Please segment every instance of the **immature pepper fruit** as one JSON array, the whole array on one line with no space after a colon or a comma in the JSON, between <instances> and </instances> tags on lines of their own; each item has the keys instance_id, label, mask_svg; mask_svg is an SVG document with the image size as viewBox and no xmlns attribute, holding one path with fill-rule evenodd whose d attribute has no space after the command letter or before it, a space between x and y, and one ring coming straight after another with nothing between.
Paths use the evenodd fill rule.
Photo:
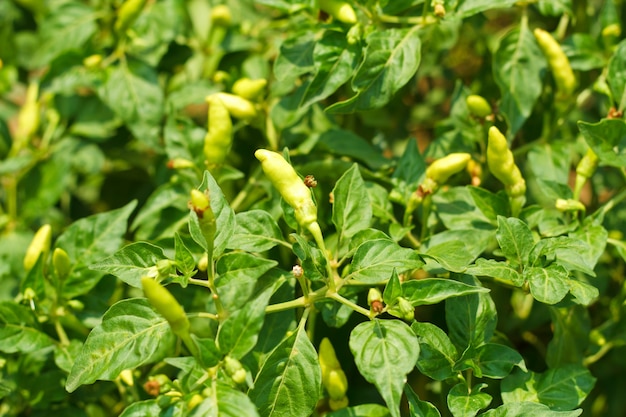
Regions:
<instances>
[{"instance_id":1,"label":"immature pepper fruit","mask_svg":"<svg viewBox=\"0 0 626 417\"><path fill-rule=\"evenodd\" d=\"M40 256L45 260L49 252L51 244L51 226L47 224L39 228L35 234L26 252L23 263L24 268L28 273L35 266Z\"/></svg>"},{"instance_id":2,"label":"immature pepper fruit","mask_svg":"<svg viewBox=\"0 0 626 417\"><path fill-rule=\"evenodd\" d=\"M536 28L533 33L541 49L547 60L555 81L558 92L557 96L566 97L572 94L576 87L576 79L571 67L569 60L563 51L560 45L552 36L549 32Z\"/></svg>"},{"instance_id":3,"label":"immature pepper fruit","mask_svg":"<svg viewBox=\"0 0 626 417\"><path fill-rule=\"evenodd\" d=\"M233 94L225 93L215 93L207 98L207 102L212 97L216 97L220 99L224 106L232 116L241 119L248 121L255 118L258 113L254 104L250 101L242 97Z\"/></svg>"},{"instance_id":4,"label":"immature pepper fruit","mask_svg":"<svg viewBox=\"0 0 626 417\"><path fill-rule=\"evenodd\" d=\"M114 28L115 32L120 35L124 34L129 27L134 23L141 13L145 5L146 0L127 0L119 7L117 14L117 19L115 23Z\"/></svg>"},{"instance_id":5,"label":"immature pepper fruit","mask_svg":"<svg viewBox=\"0 0 626 417\"><path fill-rule=\"evenodd\" d=\"M471 114L476 117L480 118L484 118L492 114L492 110L491 106L485 98L479 95L470 95L466 97L466 104Z\"/></svg>"},{"instance_id":6,"label":"immature pepper fruit","mask_svg":"<svg viewBox=\"0 0 626 417\"><path fill-rule=\"evenodd\" d=\"M317 225L317 208L314 203L312 198L310 189L307 187L291 165L278 153L264 149L260 149L255 152L255 156L261 163L262 169L267 176L286 202L295 210L295 216L299 225L306 229L310 229L313 224Z\"/></svg>"},{"instance_id":7,"label":"immature pepper fruit","mask_svg":"<svg viewBox=\"0 0 626 417\"><path fill-rule=\"evenodd\" d=\"M451 154L436 160L426 169L426 177L431 179L438 184L443 184L453 175L463 170L471 158L470 153L451 153Z\"/></svg>"},{"instance_id":8,"label":"immature pepper fruit","mask_svg":"<svg viewBox=\"0 0 626 417\"><path fill-rule=\"evenodd\" d=\"M526 185L519 169L515 163L513 155L508 146L508 143L504 135L499 131L497 127L493 126L489 129L487 153L487 160L490 171L498 180L504 184L507 194L512 197L516 197L524 195L526 190Z\"/></svg>"},{"instance_id":9,"label":"immature pepper fruit","mask_svg":"<svg viewBox=\"0 0 626 417\"><path fill-rule=\"evenodd\" d=\"M187 316L182 307L167 289L150 277L143 277L141 281L144 294L154 309L166 319L175 334L181 337L188 337L190 325Z\"/></svg>"},{"instance_id":10,"label":"immature pepper fruit","mask_svg":"<svg viewBox=\"0 0 626 417\"><path fill-rule=\"evenodd\" d=\"M211 169L222 165L229 153L232 147L233 129L230 114L223 102L217 95L212 95L207 97L208 107L208 131L205 137L203 150L205 159L207 166Z\"/></svg>"},{"instance_id":11,"label":"immature pepper fruit","mask_svg":"<svg viewBox=\"0 0 626 417\"><path fill-rule=\"evenodd\" d=\"M319 361L322 373L322 382L330 398L329 404L333 410L345 407L349 404L346 395L348 384L347 378L336 356L334 348L328 338L323 338L320 344L319 351Z\"/></svg>"},{"instance_id":12,"label":"immature pepper fruit","mask_svg":"<svg viewBox=\"0 0 626 417\"><path fill-rule=\"evenodd\" d=\"M347 2L339 0L319 0L319 6L321 10L327 13L334 18L344 23L351 24L357 23L357 17L355 12L351 5Z\"/></svg>"},{"instance_id":13,"label":"immature pepper fruit","mask_svg":"<svg viewBox=\"0 0 626 417\"><path fill-rule=\"evenodd\" d=\"M587 180L592 177L596 170L598 165L598 158L594 151L590 148L588 148L586 153L583 157L578 164L576 168L576 177L574 191L574 195L575 199L579 199L582 189Z\"/></svg>"},{"instance_id":14,"label":"immature pepper fruit","mask_svg":"<svg viewBox=\"0 0 626 417\"><path fill-rule=\"evenodd\" d=\"M260 79L240 78L233 84L232 91L234 94L248 100L255 100L259 98L264 92L267 85L267 79Z\"/></svg>"}]
</instances>

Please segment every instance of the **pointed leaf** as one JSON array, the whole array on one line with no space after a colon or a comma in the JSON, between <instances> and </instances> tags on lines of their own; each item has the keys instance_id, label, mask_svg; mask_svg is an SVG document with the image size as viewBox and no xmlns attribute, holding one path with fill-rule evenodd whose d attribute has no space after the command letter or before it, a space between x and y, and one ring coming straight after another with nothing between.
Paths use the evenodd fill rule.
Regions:
<instances>
[{"instance_id":1,"label":"pointed leaf","mask_svg":"<svg viewBox=\"0 0 626 417\"><path fill-rule=\"evenodd\" d=\"M417 253L413 250L401 247L394 242L386 240L375 240L365 242L359 246L354 256L352 263L352 269L348 277L355 280L368 283L374 283L388 280L395 268L400 273L423 266L423 263Z\"/></svg>"},{"instance_id":2,"label":"pointed leaf","mask_svg":"<svg viewBox=\"0 0 626 417\"><path fill-rule=\"evenodd\" d=\"M497 322L497 313L494 302L491 298L489 293L476 293L447 299L445 305L446 309L446 322L448 326L448 335L457 348L464 350L468 347L478 347L489 341L493 337ZM461 281L471 285L480 286L480 282L471 276L463 275Z\"/></svg>"},{"instance_id":3,"label":"pointed leaf","mask_svg":"<svg viewBox=\"0 0 626 417\"><path fill-rule=\"evenodd\" d=\"M548 304L554 304L562 300L569 290L567 282L568 277L568 273L562 266L553 264L545 268L537 267L526 268L523 275L525 280L529 283L531 293L536 300Z\"/></svg>"},{"instance_id":4,"label":"pointed leaf","mask_svg":"<svg viewBox=\"0 0 626 417\"><path fill-rule=\"evenodd\" d=\"M447 404L454 417L474 417L481 409L485 408L491 403L492 397L489 395L480 391L486 384L475 386L470 389L465 383L459 383L450 390L447 397Z\"/></svg>"},{"instance_id":5,"label":"pointed leaf","mask_svg":"<svg viewBox=\"0 0 626 417\"><path fill-rule=\"evenodd\" d=\"M400 401L403 388L406 382L406 376L414 367L417 361L420 349L417 338L408 325L398 320L381 320L375 319L368 322L361 323L352 330L349 342L350 349L355 357L355 362L360 372L367 381L375 385L387 404L392 416L400 417Z\"/></svg>"},{"instance_id":6,"label":"pointed leaf","mask_svg":"<svg viewBox=\"0 0 626 417\"><path fill-rule=\"evenodd\" d=\"M272 288L270 287L253 299L249 301L240 309L228 316L225 321L221 323L217 335L217 344L222 354L231 356L236 359L240 359L254 347L258 339L258 334L262 328L265 314L265 310L272 292Z\"/></svg>"},{"instance_id":7,"label":"pointed leaf","mask_svg":"<svg viewBox=\"0 0 626 417\"><path fill-rule=\"evenodd\" d=\"M609 63L607 76L607 80L613 96L613 99L617 105L619 110L623 110L626 109L626 40L622 40L614 51L613 55Z\"/></svg>"},{"instance_id":8,"label":"pointed leaf","mask_svg":"<svg viewBox=\"0 0 626 417\"><path fill-rule=\"evenodd\" d=\"M501 92L502 100L499 107L501 112L506 116L510 127L510 135L515 134L521 127L530 115L533 108L542 91L542 77L547 65L546 60L538 46L534 37L527 25L523 25L518 29L514 30L505 35L495 53L493 60L494 78Z\"/></svg>"},{"instance_id":9,"label":"pointed leaf","mask_svg":"<svg viewBox=\"0 0 626 417\"><path fill-rule=\"evenodd\" d=\"M353 78L352 85L357 94L348 100L336 103L326 110L330 112L348 113L361 110L368 110L382 107L392 99L394 94L410 80L416 72L419 66L421 58L421 44L419 36L418 26L408 29L395 29L377 30L368 35L366 40L367 44L364 59Z\"/></svg>"},{"instance_id":10,"label":"pointed leaf","mask_svg":"<svg viewBox=\"0 0 626 417\"><path fill-rule=\"evenodd\" d=\"M475 276L487 276L503 280L509 281L514 285L518 287L522 286L524 282L523 278L518 271L505 262L501 262L490 259L479 258L475 262L475 264L467 268L466 273Z\"/></svg>"},{"instance_id":11,"label":"pointed leaf","mask_svg":"<svg viewBox=\"0 0 626 417\"><path fill-rule=\"evenodd\" d=\"M488 343L476 349L476 357L475 361L480 368L484 377L499 379L506 377L510 373L514 366L518 366L522 370L526 371L526 366L523 358L516 350L504 345L492 343Z\"/></svg>"},{"instance_id":12,"label":"pointed leaf","mask_svg":"<svg viewBox=\"0 0 626 417\"><path fill-rule=\"evenodd\" d=\"M457 350L445 332L441 329L433 324L425 322L415 322L410 326L418 338L420 349L420 354L417 364L417 368L424 374L435 380L442 381L456 374L453 368L459 356Z\"/></svg>"},{"instance_id":13,"label":"pointed leaf","mask_svg":"<svg viewBox=\"0 0 626 417\"><path fill-rule=\"evenodd\" d=\"M357 164L355 162L352 167L345 172L337 182L332 192L334 198L332 214L332 220L339 234L339 242L343 243L345 239L349 238L358 232L369 227L372 216L372 210L368 194Z\"/></svg>"},{"instance_id":14,"label":"pointed leaf","mask_svg":"<svg viewBox=\"0 0 626 417\"><path fill-rule=\"evenodd\" d=\"M404 297L414 306L435 304L452 297L457 297L469 294L490 292L487 288L465 284L465 283L447 279L427 278L426 279L412 280L402 283L402 292Z\"/></svg>"},{"instance_id":15,"label":"pointed leaf","mask_svg":"<svg viewBox=\"0 0 626 417\"><path fill-rule=\"evenodd\" d=\"M40 326L32 312L29 308L9 301L0 302L0 351L7 353L30 353L53 345L54 340L40 330Z\"/></svg>"},{"instance_id":16,"label":"pointed leaf","mask_svg":"<svg viewBox=\"0 0 626 417\"><path fill-rule=\"evenodd\" d=\"M445 269L454 272L463 272L474 259L474 255L470 252L467 249L464 242L451 240L446 242L431 246L425 251L427 252L421 254L422 256L433 259Z\"/></svg>"},{"instance_id":17,"label":"pointed leaf","mask_svg":"<svg viewBox=\"0 0 626 417\"><path fill-rule=\"evenodd\" d=\"M530 415L534 417L576 417L582 414L583 410L565 411L553 411L546 405L533 402L515 402L513 403L505 404L495 409L490 410L480 416L487 417L526 417Z\"/></svg>"},{"instance_id":18,"label":"pointed leaf","mask_svg":"<svg viewBox=\"0 0 626 417\"><path fill-rule=\"evenodd\" d=\"M56 241L55 247L64 249L68 254L72 262L73 268L69 276L63 283L61 293L68 299L87 293L95 286L103 275L100 271L90 271L89 266L108 254L112 254L121 247L127 228L127 221L136 204L135 200L122 208L99 214L94 215L78 220L68 227Z\"/></svg>"},{"instance_id":19,"label":"pointed leaf","mask_svg":"<svg viewBox=\"0 0 626 417\"><path fill-rule=\"evenodd\" d=\"M262 417L309 417L313 411L321 394L321 370L318 362L317 353L307 336L303 324L271 352L262 365L254 382L254 388L248 393L250 398L256 405Z\"/></svg>"},{"instance_id":20,"label":"pointed leaf","mask_svg":"<svg viewBox=\"0 0 626 417\"><path fill-rule=\"evenodd\" d=\"M284 240L281 232L276 222L268 211L261 210L250 210L235 214L236 224L235 230L227 245L228 249L241 250L251 252L264 252L280 244L284 244Z\"/></svg>"},{"instance_id":21,"label":"pointed leaf","mask_svg":"<svg viewBox=\"0 0 626 417\"><path fill-rule=\"evenodd\" d=\"M397 274L395 270L394 270L391 277L387 283L384 290L383 295L383 300L385 304L390 305L394 303L398 297L403 296L403 290Z\"/></svg>"},{"instance_id":22,"label":"pointed leaf","mask_svg":"<svg viewBox=\"0 0 626 417\"><path fill-rule=\"evenodd\" d=\"M167 259L163 252L162 248L151 244L147 242L135 242L124 247L109 257L89 266L90 269L104 272L113 275L117 277L127 284L137 288L141 288L141 278L145 276L156 276L156 265L159 260Z\"/></svg>"},{"instance_id":23,"label":"pointed leaf","mask_svg":"<svg viewBox=\"0 0 626 417\"><path fill-rule=\"evenodd\" d=\"M211 395L195 407L191 411L187 416L191 417L258 417L259 414L255 406L247 395L224 384L218 383L216 389L211 391Z\"/></svg>"},{"instance_id":24,"label":"pointed leaf","mask_svg":"<svg viewBox=\"0 0 626 417\"><path fill-rule=\"evenodd\" d=\"M585 140L598 157L600 165L607 165L622 168L626 167L626 122L621 119L604 119L599 122L594 124L581 121L578 122L578 126Z\"/></svg>"},{"instance_id":25,"label":"pointed leaf","mask_svg":"<svg viewBox=\"0 0 626 417\"><path fill-rule=\"evenodd\" d=\"M505 256L516 266L525 265L528 261L529 254L534 245L532 233L526 223L519 219L515 218L506 218L498 215L498 229L496 233L496 238Z\"/></svg>"},{"instance_id":26,"label":"pointed leaf","mask_svg":"<svg viewBox=\"0 0 626 417\"><path fill-rule=\"evenodd\" d=\"M421 401L408 384L404 388L404 392L407 398L409 409L410 417L442 417L437 409L431 402Z\"/></svg>"},{"instance_id":27,"label":"pointed leaf","mask_svg":"<svg viewBox=\"0 0 626 417\"><path fill-rule=\"evenodd\" d=\"M148 363L156 362L172 352L176 339L167 321L159 314L153 310L146 299L127 299L114 304L103 316L102 323L91 331L67 378L66 388L69 392L73 392L81 385L90 384L98 380L114 380L122 370L135 368Z\"/></svg>"}]
</instances>

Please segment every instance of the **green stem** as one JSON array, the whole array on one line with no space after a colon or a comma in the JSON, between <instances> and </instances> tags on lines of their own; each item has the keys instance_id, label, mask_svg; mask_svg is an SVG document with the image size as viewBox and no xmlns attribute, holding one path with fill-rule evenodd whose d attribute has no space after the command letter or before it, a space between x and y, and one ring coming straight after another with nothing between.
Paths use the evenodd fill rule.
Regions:
<instances>
[{"instance_id":1,"label":"green stem","mask_svg":"<svg viewBox=\"0 0 626 417\"><path fill-rule=\"evenodd\" d=\"M429 219L432 203L432 194L429 194L424 197L422 205L422 212L421 225L420 240L423 241L426 239L428 230L428 217Z\"/></svg>"},{"instance_id":2,"label":"green stem","mask_svg":"<svg viewBox=\"0 0 626 417\"><path fill-rule=\"evenodd\" d=\"M299 297L297 299L281 303L270 305L266 307L265 312L266 314L278 312L296 308L305 307L309 304L304 297ZM309 300L310 302L310 297Z\"/></svg>"},{"instance_id":3,"label":"green stem","mask_svg":"<svg viewBox=\"0 0 626 417\"><path fill-rule=\"evenodd\" d=\"M607 343L601 346L599 350L595 354L588 356L583 359L583 366L588 367L599 360L611 350L614 346L612 342L607 342Z\"/></svg>"},{"instance_id":4,"label":"green stem","mask_svg":"<svg viewBox=\"0 0 626 417\"><path fill-rule=\"evenodd\" d=\"M613 197L605 204L596 211L593 215L594 217L598 216L602 218L612 209L626 198L626 188L619 193Z\"/></svg>"},{"instance_id":5,"label":"green stem","mask_svg":"<svg viewBox=\"0 0 626 417\"><path fill-rule=\"evenodd\" d=\"M327 297L347 306L353 310L371 319L372 318L370 310L368 310L360 306L345 298L339 294L335 292L331 292L330 289L327 293Z\"/></svg>"},{"instance_id":6,"label":"green stem","mask_svg":"<svg viewBox=\"0 0 626 417\"><path fill-rule=\"evenodd\" d=\"M321 230L318 222L313 222L307 228L314 238L319 248L322 252L326 258L327 280L327 284L331 292L335 292L336 290L334 273L331 264L331 260L327 251Z\"/></svg>"},{"instance_id":7,"label":"green stem","mask_svg":"<svg viewBox=\"0 0 626 417\"><path fill-rule=\"evenodd\" d=\"M218 316L215 314L204 312L199 312L195 313L189 313L186 315L190 318L207 318L213 320L218 320Z\"/></svg>"},{"instance_id":8,"label":"green stem","mask_svg":"<svg viewBox=\"0 0 626 417\"><path fill-rule=\"evenodd\" d=\"M55 329L59 338L60 342L62 346L68 346L70 345L70 341L63 327L56 316L54 319L54 323Z\"/></svg>"}]
</instances>

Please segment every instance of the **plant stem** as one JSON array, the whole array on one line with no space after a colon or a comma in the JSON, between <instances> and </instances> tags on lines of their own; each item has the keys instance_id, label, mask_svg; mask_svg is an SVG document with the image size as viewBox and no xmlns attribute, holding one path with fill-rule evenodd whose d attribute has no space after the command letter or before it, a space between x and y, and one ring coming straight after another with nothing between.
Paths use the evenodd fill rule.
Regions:
<instances>
[{"instance_id":1,"label":"plant stem","mask_svg":"<svg viewBox=\"0 0 626 417\"><path fill-rule=\"evenodd\" d=\"M302 307L306 307L308 303L303 296L293 300L281 303L270 305L266 307L265 312L266 314Z\"/></svg>"},{"instance_id":2,"label":"plant stem","mask_svg":"<svg viewBox=\"0 0 626 417\"><path fill-rule=\"evenodd\" d=\"M601 346L599 350L595 354L588 356L583 359L583 364L586 368L599 360L611 350L614 346L612 342L607 342L607 343Z\"/></svg>"},{"instance_id":3,"label":"plant stem","mask_svg":"<svg viewBox=\"0 0 626 417\"><path fill-rule=\"evenodd\" d=\"M335 292L331 292L327 292L327 297L347 306L353 310L371 319L370 311L360 306L345 298L339 294Z\"/></svg>"},{"instance_id":4,"label":"plant stem","mask_svg":"<svg viewBox=\"0 0 626 417\"><path fill-rule=\"evenodd\" d=\"M248 180L241 191L237 195L230 205L233 210L237 211L248 196L252 188L256 186L258 178L261 172L261 167L262 166L258 165L249 177Z\"/></svg>"}]
</instances>

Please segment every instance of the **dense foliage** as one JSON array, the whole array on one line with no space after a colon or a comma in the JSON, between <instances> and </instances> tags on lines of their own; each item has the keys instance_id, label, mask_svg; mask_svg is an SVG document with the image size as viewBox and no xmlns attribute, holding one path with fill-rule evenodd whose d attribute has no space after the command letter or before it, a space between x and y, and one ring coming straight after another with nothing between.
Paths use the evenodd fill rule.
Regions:
<instances>
[{"instance_id":1,"label":"dense foliage","mask_svg":"<svg viewBox=\"0 0 626 417\"><path fill-rule=\"evenodd\" d=\"M624 0L69 0L3 0L0 11L0 416L393 416L621 416L626 406L624 387L626 216L626 42L622 35Z\"/></svg>"}]
</instances>

